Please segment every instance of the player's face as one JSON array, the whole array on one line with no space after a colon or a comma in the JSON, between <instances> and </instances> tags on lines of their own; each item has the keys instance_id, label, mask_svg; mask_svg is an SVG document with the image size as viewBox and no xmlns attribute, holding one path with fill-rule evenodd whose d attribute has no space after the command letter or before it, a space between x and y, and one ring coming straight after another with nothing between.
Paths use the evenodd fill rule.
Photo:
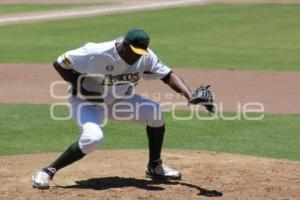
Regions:
<instances>
[{"instance_id":1,"label":"player's face","mask_svg":"<svg viewBox=\"0 0 300 200\"><path fill-rule=\"evenodd\" d=\"M124 61L130 65L134 64L141 56L142 55L139 55L133 52L129 44L130 43L124 43L124 58L122 59L126 60Z\"/></svg>"}]
</instances>

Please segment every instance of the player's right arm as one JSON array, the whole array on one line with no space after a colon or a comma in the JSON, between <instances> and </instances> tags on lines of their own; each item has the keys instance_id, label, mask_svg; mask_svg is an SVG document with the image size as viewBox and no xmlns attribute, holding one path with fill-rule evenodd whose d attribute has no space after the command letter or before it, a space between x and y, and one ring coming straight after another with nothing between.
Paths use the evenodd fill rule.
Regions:
<instances>
[{"instance_id":1,"label":"player's right arm","mask_svg":"<svg viewBox=\"0 0 300 200\"><path fill-rule=\"evenodd\" d=\"M53 64L53 65L55 69L65 81L69 82L72 86L73 94L77 95L77 89L80 88L81 96L100 96L100 94L95 92L88 91L82 87L82 85L77 86L78 82L78 79L81 74L86 74L88 71L88 67L95 54L93 48L93 44L87 44L81 48L69 51L63 55L59 57L58 58ZM97 102L101 100L96 98L94 99L90 99L85 98L85 99L90 101Z\"/></svg>"},{"instance_id":2,"label":"player's right arm","mask_svg":"<svg viewBox=\"0 0 300 200\"><path fill-rule=\"evenodd\" d=\"M81 74L85 74L88 72L90 64L92 61L96 53L95 48L95 44L91 43L87 43L86 45L77 49L69 51L62 55L58 57L58 58L54 63L54 67L59 74L61 75L63 79L69 82L74 86L77 84L73 81Z\"/></svg>"},{"instance_id":3,"label":"player's right arm","mask_svg":"<svg viewBox=\"0 0 300 200\"><path fill-rule=\"evenodd\" d=\"M57 61L56 60L53 64L53 65L55 69L65 81L70 83L71 84L73 88L77 88L77 80L80 74L72 69L69 69L63 68L61 64Z\"/></svg>"},{"instance_id":4,"label":"player's right arm","mask_svg":"<svg viewBox=\"0 0 300 200\"><path fill-rule=\"evenodd\" d=\"M53 63L54 67L64 80L71 83L74 89L76 89L77 83L77 79L80 75L81 74L85 74L88 72L90 64L95 56L96 52L96 45L93 43L87 43L87 44L79 48L72 50L68 51L64 54L58 57L56 61Z\"/></svg>"}]
</instances>

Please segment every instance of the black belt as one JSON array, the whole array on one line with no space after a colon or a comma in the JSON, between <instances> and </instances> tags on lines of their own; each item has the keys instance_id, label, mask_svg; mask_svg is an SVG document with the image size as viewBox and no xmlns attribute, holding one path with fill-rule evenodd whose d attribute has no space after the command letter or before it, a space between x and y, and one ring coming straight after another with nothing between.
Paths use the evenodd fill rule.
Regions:
<instances>
[{"instance_id":1,"label":"black belt","mask_svg":"<svg viewBox=\"0 0 300 200\"><path fill-rule=\"evenodd\" d=\"M84 95L81 96L83 97L77 97L79 98L83 100L84 100L96 103L100 103L104 102L104 99L100 98L94 98L92 99L84 98ZM69 89L69 93L73 96L77 96L77 90L72 87Z\"/></svg>"},{"instance_id":2,"label":"black belt","mask_svg":"<svg viewBox=\"0 0 300 200\"><path fill-rule=\"evenodd\" d=\"M69 91L70 94L74 96L78 95L77 94L77 90L73 89L75 88L70 88Z\"/></svg>"}]
</instances>

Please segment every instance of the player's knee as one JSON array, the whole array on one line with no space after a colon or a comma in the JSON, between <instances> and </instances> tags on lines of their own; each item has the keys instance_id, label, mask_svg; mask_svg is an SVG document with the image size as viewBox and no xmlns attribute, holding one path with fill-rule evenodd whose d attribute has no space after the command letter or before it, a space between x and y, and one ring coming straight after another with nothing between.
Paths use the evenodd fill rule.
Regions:
<instances>
[{"instance_id":1,"label":"player's knee","mask_svg":"<svg viewBox=\"0 0 300 200\"><path fill-rule=\"evenodd\" d=\"M97 124L93 123L85 123L82 128L83 132L79 141L79 145L83 153L87 154L99 148L99 147L103 140L103 133L101 129Z\"/></svg>"},{"instance_id":2,"label":"player's knee","mask_svg":"<svg viewBox=\"0 0 300 200\"><path fill-rule=\"evenodd\" d=\"M151 127L160 127L164 125L165 123L164 119L164 115L163 111L161 107L158 103L154 102L153 103L152 109L148 113L149 115L147 125Z\"/></svg>"}]
</instances>

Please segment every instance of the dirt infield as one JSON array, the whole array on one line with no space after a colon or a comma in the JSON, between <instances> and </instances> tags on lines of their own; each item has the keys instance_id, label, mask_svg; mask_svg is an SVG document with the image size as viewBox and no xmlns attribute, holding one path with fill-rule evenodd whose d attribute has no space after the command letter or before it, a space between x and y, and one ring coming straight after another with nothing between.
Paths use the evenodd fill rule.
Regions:
<instances>
[{"instance_id":1,"label":"dirt infield","mask_svg":"<svg viewBox=\"0 0 300 200\"><path fill-rule=\"evenodd\" d=\"M209 70L185 69L178 68L173 70L185 79L184 80L194 89L201 84L211 84L214 92L215 92L218 105L223 104L224 111L238 111L239 104L244 105L249 102L260 102L264 105L266 113L282 113L293 114L300 113L300 105L298 101L300 98L300 93L296 92L300 83L300 72L269 72L247 71ZM0 64L0 97L0 103L44 103L65 102L65 100L52 98L50 94L50 85L55 81L62 80L55 71L51 65L15 64ZM158 80L154 81L142 81L137 87L137 93L142 94L162 103L167 102L173 103L182 101L184 105L175 108L185 109L189 108L184 104L185 100L177 96L169 87ZM67 84L54 86L54 94L59 96L63 95L67 95Z\"/></svg>"},{"instance_id":2,"label":"dirt infield","mask_svg":"<svg viewBox=\"0 0 300 200\"><path fill-rule=\"evenodd\" d=\"M216 196L209 199L226 199L231 200L236 199L240 200L249 199L282 199L298 199L300 192L299 188L300 180L300 163L283 160L278 160L220 153L171 150L165 151L163 155L165 162L182 171L183 179L177 182L153 181L145 178L144 170L147 162L147 151L119 150L101 150L91 154L82 160L60 171L51 184L50 190L42 191L32 188L30 181L32 173L37 169L48 164L59 154L38 154L18 156L0 157L0 199L29 200L38 200L42 199L53 200L61 199L68 200L103 199L146 199L150 200L161 199L167 200L200 199L207 199L209 195Z\"/></svg>"}]
</instances>

